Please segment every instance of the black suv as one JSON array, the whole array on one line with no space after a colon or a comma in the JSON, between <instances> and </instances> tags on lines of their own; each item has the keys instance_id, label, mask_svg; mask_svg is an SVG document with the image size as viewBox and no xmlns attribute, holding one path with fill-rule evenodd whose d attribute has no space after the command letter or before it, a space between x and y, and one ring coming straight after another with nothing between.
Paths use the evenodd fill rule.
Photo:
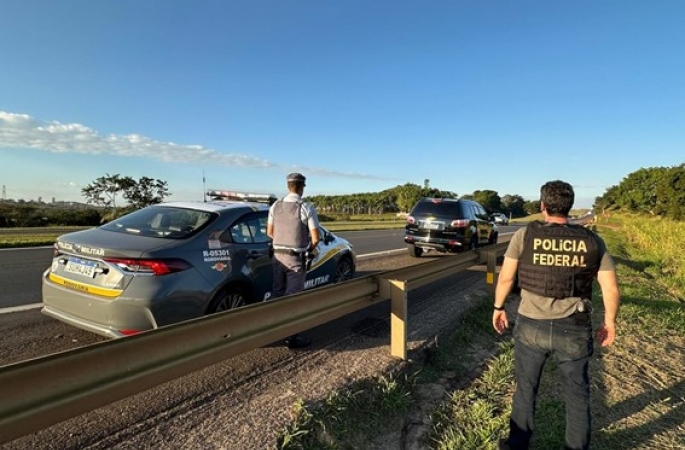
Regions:
<instances>
[{"instance_id":1,"label":"black suv","mask_svg":"<svg viewBox=\"0 0 685 450\"><path fill-rule=\"evenodd\" d=\"M498 233L496 225L492 222L484 208L476 201L462 199L440 198L424 198L415 205L407 218L406 230L404 239L411 257L420 257L424 251L430 249L442 252L457 252L468 249L474 249L479 246L497 243Z\"/></svg>"}]
</instances>

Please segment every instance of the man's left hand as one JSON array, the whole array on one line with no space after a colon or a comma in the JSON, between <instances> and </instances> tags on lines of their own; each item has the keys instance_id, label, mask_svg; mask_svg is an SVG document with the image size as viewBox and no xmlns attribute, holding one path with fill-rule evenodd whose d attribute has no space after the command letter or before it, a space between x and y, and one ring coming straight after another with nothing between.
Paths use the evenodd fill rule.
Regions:
<instances>
[{"instance_id":1,"label":"man's left hand","mask_svg":"<svg viewBox=\"0 0 685 450\"><path fill-rule=\"evenodd\" d=\"M608 325L606 323L602 323L596 332L596 338L599 343L601 347L607 347L611 345L614 341L616 334L615 325L612 324Z\"/></svg>"}]
</instances>

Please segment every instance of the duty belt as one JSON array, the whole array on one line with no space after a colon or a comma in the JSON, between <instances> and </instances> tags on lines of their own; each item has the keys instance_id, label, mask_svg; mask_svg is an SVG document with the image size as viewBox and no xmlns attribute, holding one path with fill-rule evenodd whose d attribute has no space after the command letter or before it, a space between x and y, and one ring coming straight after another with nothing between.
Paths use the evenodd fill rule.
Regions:
<instances>
[{"instance_id":1,"label":"duty belt","mask_svg":"<svg viewBox=\"0 0 685 450\"><path fill-rule=\"evenodd\" d=\"M301 256L305 254L306 253L305 251L301 251L299 252L292 249L287 249L278 248L274 249L275 253L291 255L292 256Z\"/></svg>"}]
</instances>

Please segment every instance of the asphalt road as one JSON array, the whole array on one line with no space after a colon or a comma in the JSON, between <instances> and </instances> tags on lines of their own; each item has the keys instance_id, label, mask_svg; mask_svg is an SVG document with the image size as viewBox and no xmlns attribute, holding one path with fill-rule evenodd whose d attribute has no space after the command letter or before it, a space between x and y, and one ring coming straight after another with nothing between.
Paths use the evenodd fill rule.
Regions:
<instances>
[{"instance_id":1,"label":"asphalt road","mask_svg":"<svg viewBox=\"0 0 685 450\"><path fill-rule=\"evenodd\" d=\"M51 265L52 247L39 247L37 248L15 249L0 249L0 312L3 308L14 307L41 302L41 283L42 273Z\"/></svg>"},{"instance_id":2,"label":"asphalt road","mask_svg":"<svg viewBox=\"0 0 685 450\"><path fill-rule=\"evenodd\" d=\"M41 285L42 273L49 267L52 257L52 247L37 247L35 248L11 249L0 249L0 315L4 312L14 312L15 308L30 307L37 307L41 302ZM393 230L384 230L337 232L336 234L348 240L353 244L356 253L362 259L368 255L376 255L380 253L399 251L405 248L402 228ZM503 226L499 228L501 234L509 233L518 227L512 226Z\"/></svg>"},{"instance_id":3,"label":"asphalt road","mask_svg":"<svg viewBox=\"0 0 685 450\"><path fill-rule=\"evenodd\" d=\"M38 247L36 248L12 249L0 249L0 312L6 308L14 308L41 303L41 285L42 273L49 267L52 257L52 247ZM374 254L404 248L403 237L403 230L380 230L378 231L356 231L335 233L347 239L355 246L355 250L358 255Z\"/></svg>"}]
</instances>

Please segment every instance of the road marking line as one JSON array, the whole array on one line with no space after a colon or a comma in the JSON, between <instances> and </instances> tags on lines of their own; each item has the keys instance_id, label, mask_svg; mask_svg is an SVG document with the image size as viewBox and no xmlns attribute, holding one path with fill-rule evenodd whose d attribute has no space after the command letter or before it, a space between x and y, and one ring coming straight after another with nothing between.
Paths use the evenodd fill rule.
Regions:
<instances>
[{"instance_id":1,"label":"road marking line","mask_svg":"<svg viewBox=\"0 0 685 450\"><path fill-rule=\"evenodd\" d=\"M29 304L20 306L4 308L0 308L0 314L12 313L24 311L43 307L43 303L35 303L33 304Z\"/></svg>"},{"instance_id":2,"label":"road marking line","mask_svg":"<svg viewBox=\"0 0 685 450\"><path fill-rule=\"evenodd\" d=\"M372 253L365 254L357 256L357 260L360 260L367 259L379 256L385 256L394 254L400 252L404 252L407 250L405 249L395 249L393 250L389 250Z\"/></svg>"}]
</instances>

